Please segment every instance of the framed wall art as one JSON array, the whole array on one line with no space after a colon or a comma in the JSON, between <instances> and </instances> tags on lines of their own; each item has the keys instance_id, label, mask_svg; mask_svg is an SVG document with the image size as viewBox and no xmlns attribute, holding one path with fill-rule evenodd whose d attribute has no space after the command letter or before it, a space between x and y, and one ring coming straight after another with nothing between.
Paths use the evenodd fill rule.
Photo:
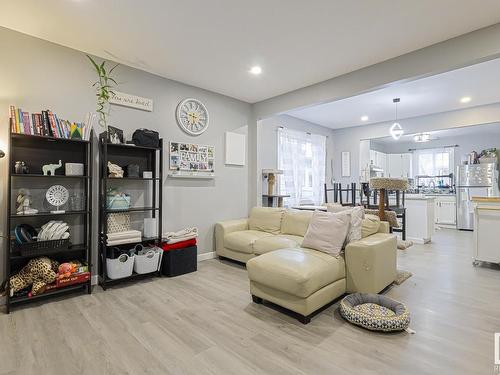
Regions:
<instances>
[{"instance_id":1,"label":"framed wall art","mask_svg":"<svg viewBox=\"0 0 500 375\"><path fill-rule=\"evenodd\" d=\"M189 171L214 172L214 167L215 149L213 146L176 142L170 142L169 152L170 156L169 165L169 170Z\"/></svg>"},{"instance_id":2,"label":"framed wall art","mask_svg":"<svg viewBox=\"0 0 500 375\"><path fill-rule=\"evenodd\" d=\"M344 151L342 152L341 153L341 173L342 177L350 177L351 175L351 171L350 152L348 151Z\"/></svg>"}]
</instances>

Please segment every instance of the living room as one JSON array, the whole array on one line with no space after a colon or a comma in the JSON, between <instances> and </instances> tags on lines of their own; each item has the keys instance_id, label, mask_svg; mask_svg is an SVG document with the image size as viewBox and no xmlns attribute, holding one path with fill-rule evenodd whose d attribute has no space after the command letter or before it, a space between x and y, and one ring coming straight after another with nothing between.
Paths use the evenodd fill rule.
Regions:
<instances>
[{"instance_id":1,"label":"living room","mask_svg":"<svg viewBox=\"0 0 500 375\"><path fill-rule=\"evenodd\" d=\"M1 212L2 291L0 374L279 373L308 374L351 373L496 373L500 363L498 301L500 273L498 164L500 100L496 83L500 77L500 5L490 0L479 4L450 2L314 2L181 2L45 1L24 0L4 3L0 17L0 105L3 109L0 131Z\"/></svg>"}]
</instances>

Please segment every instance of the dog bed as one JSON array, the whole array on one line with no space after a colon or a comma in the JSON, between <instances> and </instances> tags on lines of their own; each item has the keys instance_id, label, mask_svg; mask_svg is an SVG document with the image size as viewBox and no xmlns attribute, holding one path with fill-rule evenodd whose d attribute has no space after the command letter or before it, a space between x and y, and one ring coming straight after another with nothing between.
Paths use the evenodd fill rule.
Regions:
<instances>
[{"instance_id":1,"label":"dog bed","mask_svg":"<svg viewBox=\"0 0 500 375\"><path fill-rule=\"evenodd\" d=\"M387 332L407 330L410 322L410 315L408 309L404 304L382 295L374 294L354 293L343 298L340 304L340 313L349 322L360 326L370 330Z\"/></svg>"}]
</instances>

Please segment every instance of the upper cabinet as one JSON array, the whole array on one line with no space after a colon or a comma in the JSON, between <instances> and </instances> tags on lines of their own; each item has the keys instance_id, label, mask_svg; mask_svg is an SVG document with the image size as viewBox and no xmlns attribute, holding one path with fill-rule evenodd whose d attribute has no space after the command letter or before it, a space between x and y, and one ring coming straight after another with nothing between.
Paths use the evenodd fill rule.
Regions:
<instances>
[{"instance_id":1,"label":"upper cabinet","mask_svg":"<svg viewBox=\"0 0 500 375\"><path fill-rule=\"evenodd\" d=\"M400 154L387 154L387 177L400 178L412 178L412 153L402 153Z\"/></svg>"},{"instance_id":2,"label":"upper cabinet","mask_svg":"<svg viewBox=\"0 0 500 375\"><path fill-rule=\"evenodd\" d=\"M386 163L387 165L386 159L387 155L384 153L378 151L372 150L370 150L370 160L373 165L381 168L385 171L387 167Z\"/></svg>"}]
</instances>

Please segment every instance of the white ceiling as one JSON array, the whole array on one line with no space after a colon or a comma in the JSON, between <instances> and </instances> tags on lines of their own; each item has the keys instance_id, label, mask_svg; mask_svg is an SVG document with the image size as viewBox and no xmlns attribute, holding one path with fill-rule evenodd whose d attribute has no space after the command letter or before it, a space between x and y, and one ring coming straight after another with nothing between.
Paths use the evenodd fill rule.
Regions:
<instances>
[{"instance_id":1,"label":"white ceiling","mask_svg":"<svg viewBox=\"0 0 500 375\"><path fill-rule=\"evenodd\" d=\"M392 121L395 117L395 106L392 99L398 97L402 100L398 105L398 115L399 119L455 110L470 107L500 102L500 58L490 61L402 84L395 84L386 88L325 104L314 106L304 109L287 112L289 115L335 129L363 125L385 121ZM460 99L468 95L472 100L466 104L461 103ZM369 120L365 122L360 120L363 115L369 116Z\"/></svg>"},{"instance_id":2,"label":"white ceiling","mask_svg":"<svg viewBox=\"0 0 500 375\"><path fill-rule=\"evenodd\" d=\"M431 134L431 140L444 140L449 139L451 143L458 137L465 137L481 135L488 135L488 137L500 139L500 125L496 123L494 124L489 124L447 129L428 132ZM398 140L394 140L391 136L373 139L371 141L381 145L399 144L407 142L414 142L413 138L415 134L405 134Z\"/></svg>"},{"instance_id":3,"label":"white ceiling","mask_svg":"<svg viewBox=\"0 0 500 375\"><path fill-rule=\"evenodd\" d=\"M0 14L0 25L83 51L142 69L169 78L224 94L252 103L312 84L493 24L500 22L500 2L496 0L467 1L445 0L377 0L317 0L313 1L293 0L213 0L23 0L9 1L3 0ZM261 65L264 73L258 77L248 74L249 67L256 64Z\"/></svg>"}]
</instances>

